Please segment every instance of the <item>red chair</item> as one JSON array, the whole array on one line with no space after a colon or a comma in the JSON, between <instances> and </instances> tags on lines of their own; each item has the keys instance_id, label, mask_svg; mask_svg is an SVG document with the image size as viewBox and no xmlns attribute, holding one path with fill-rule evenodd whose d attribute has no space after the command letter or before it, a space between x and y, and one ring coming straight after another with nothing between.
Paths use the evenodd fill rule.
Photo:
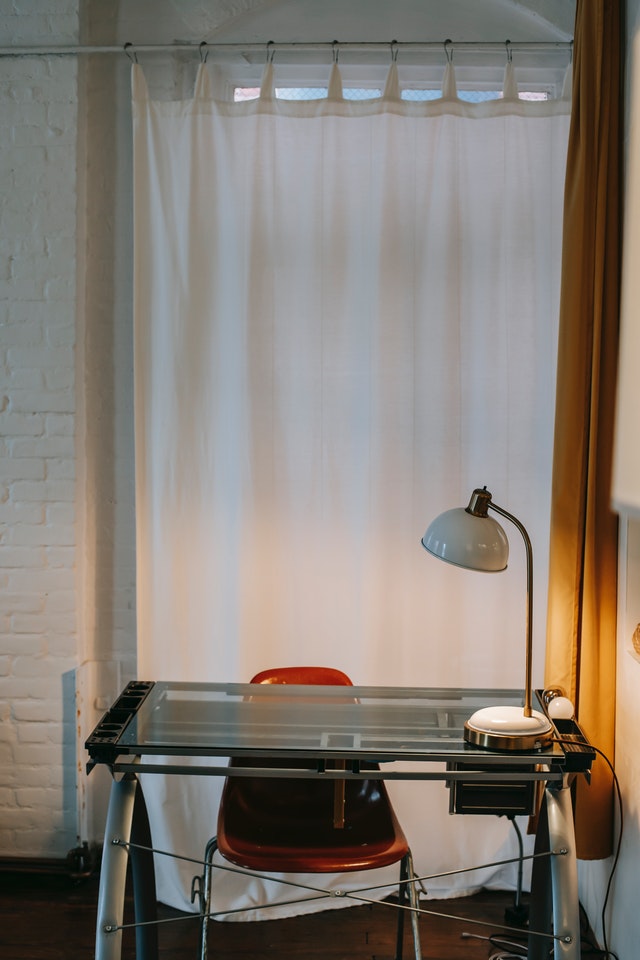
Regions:
<instances>
[{"instance_id":1,"label":"red chair","mask_svg":"<svg viewBox=\"0 0 640 960\"><path fill-rule=\"evenodd\" d=\"M402 958L404 913L408 900L416 960L421 960L418 924L418 893L409 846L391 805L384 782L380 779L323 781L316 779L231 777L225 779L218 815L217 835L207 844L203 877L194 878L193 898L199 897L202 916L200 951L201 960L206 960L208 921L211 912L213 855L217 849L228 862L252 871L286 873L336 873L372 869L400 862L398 921L396 959ZM350 679L342 671L320 667L288 667L260 672L251 683L352 686ZM242 765L266 765L263 759L242 759ZM273 765L281 766L283 761L272 761Z\"/></svg>"}]
</instances>

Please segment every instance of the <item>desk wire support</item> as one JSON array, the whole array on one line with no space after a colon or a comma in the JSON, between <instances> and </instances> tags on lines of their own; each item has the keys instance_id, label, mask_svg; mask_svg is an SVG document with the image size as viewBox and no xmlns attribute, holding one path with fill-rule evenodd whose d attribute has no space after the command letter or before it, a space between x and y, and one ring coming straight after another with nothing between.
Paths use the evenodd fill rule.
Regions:
<instances>
[{"instance_id":1,"label":"desk wire support","mask_svg":"<svg viewBox=\"0 0 640 960\"><path fill-rule=\"evenodd\" d=\"M385 905L410 912L414 909L410 906L364 896L364 892L390 888L388 883L367 886L349 891L328 891L323 888L279 878L279 882L317 894L304 899L311 900L344 898L371 905ZM425 882L446 877L458 875L489 867L495 867L552 857L567 855L567 850L563 848L556 850L550 850L437 873L404 880L405 884L418 884L422 892L426 894ZM205 868L205 860L190 857L114 837L110 842L127 850L167 857L196 865ZM173 917L105 926L104 933L111 934L124 930L196 919L202 920L204 915L201 909L200 912ZM499 925L501 931L522 936L523 932L529 936L567 943L572 938L542 931L536 931L506 924ZM483 927L496 927L495 922L477 920L443 912L420 908L417 912L419 916L431 916ZM267 881L274 879L269 875L221 864L214 864L214 870L233 873ZM249 909L267 909L273 905L268 903L258 906L234 908L230 910L212 912L207 915L208 919L242 913ZM192 887L192 902L202 899L197 881L200 877L195 877ZM297 899L279 902L277 906L291 905L301 901ZM466 937L473 934L461 934Z\"/></svg>"}]
</instances>

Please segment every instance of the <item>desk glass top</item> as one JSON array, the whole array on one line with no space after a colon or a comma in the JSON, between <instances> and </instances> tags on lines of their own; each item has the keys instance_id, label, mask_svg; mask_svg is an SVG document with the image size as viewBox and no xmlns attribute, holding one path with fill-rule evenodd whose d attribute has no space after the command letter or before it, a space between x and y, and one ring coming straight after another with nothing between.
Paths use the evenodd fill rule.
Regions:
<instances>
[{"instance_id":1,"label":"desk glass top","mask_svg":"<svg viewBox=\"0 0 640 960\"><path fill-rule=\"evenodd\" d=\"M124 754L208 757L261 757L337 759L381 762L395 760L446 761L478 759L491 763L513 762L514 755L485 750L466 743L463 738L464 723L475 710L491 704L522 705L523 697L519 690L311 686L160 682L130 685L86 744L96 761L106 762L99 750L101 736L109 726L116 732L110 739L111 756ZM543 750L518 755L519 761L552 763L564 757L561 749L555 745ZM125 721L119 722L129 689L144 686L144 694Z\"/></svg>"}]
</instances>

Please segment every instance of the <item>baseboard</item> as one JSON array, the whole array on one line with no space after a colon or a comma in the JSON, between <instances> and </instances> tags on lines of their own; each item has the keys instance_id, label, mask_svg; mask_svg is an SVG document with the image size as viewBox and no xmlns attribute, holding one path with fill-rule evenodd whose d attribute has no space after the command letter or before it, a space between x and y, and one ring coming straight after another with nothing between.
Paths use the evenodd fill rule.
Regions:
<instances>
[{"instance_id":1,"label":"baseboard","mask_svg":"<svg viewBox=\"0 0 640 960\"><path fill-rule=\"evenodd\" d=\"M101 847L90 847L85 843L81 846L70 850L66 857L62 858L0 856L0 874L20 874L63 875L75 879L87 878L99 871L101 852Z\"/></svg>"},{"instance_id":2,"label":"baseboard","mask_svg":"<svg viewBox=\"0 0 640 960\"><path fill-rule=\"evenodd\" d=\"M67 875L69 874L69 866L66 858L19 857L0 857L0 873L5 873Z\"/></svg>"}]
</instances>

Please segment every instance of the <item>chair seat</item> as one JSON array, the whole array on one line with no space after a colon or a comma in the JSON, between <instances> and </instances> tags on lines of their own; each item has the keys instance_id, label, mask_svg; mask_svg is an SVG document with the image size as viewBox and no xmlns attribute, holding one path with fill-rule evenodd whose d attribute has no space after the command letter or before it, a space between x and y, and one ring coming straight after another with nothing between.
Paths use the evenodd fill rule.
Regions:
<instances>
[{"instance_id":1,"label":"chair seat","mask_svg":"<svg viewBox=\"0 0 640 960\"><path fill-rule=\"evenodd\" d=\"M219 851L229 861L248 869L286 872L334 873L381 867L397 862L408 852L408 843L391 807L384 784L380 780L344 781L344 802L345 822L343 827L335 827L333 821L335 781L230 777L226 782L224 802L219 815L217 839Z\"/></svg>"}]
</instances>

